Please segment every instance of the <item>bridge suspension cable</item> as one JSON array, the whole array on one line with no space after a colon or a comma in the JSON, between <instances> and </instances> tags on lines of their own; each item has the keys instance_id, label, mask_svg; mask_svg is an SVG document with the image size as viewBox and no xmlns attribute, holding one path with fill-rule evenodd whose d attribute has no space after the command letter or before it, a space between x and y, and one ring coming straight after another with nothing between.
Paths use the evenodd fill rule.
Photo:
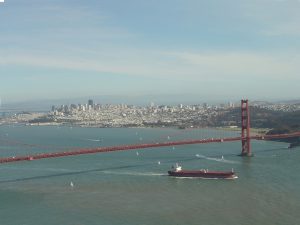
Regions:
<instances>
[{"instance_id":1,"label":"bridge suspension cable","mask_svg":"<svg viewBox=\"0 0 300 225\"><path fill-rule=\"evenodd\" d=\"M177 140L171 141L171 137L167 136L168 141L164 142L140 143L136 144L105 147L88 148L82 149L77 149L68 151L47 153L36 154L21 156L14 156L10 157L0 158L0 163L7 163L19 161L29 161L47 158L53 158L86 154L90 154L107 152L120 151L139 149L146 149L162 147L171 146L183 145L196 144L203 144L208 143L219 142L242 141L242 151L241 155L246 156L251 156L251 148L250 141L251 139L260 140L267 140L287 138L296 137L300 137L300 132L296 132L287 134L263 135L250 135L250 115L249 111L248 100L241 100L241 136L237 137L229 137L207 138L208 134L201 135L201 137L197 136L197 138L185 140ZM13 142L16 144L25 144L18 142Z\"/></svg>"},{"instance_id":2,"label":"bridge suspension cable","mask_svg":"<svg viewBox=\"0 0 300 225\"><path fill-rule=\"evenodd\" d=\"M171 146L185 145L194 144L201 144L210 143L223 142L240 141L244 139L241 137L232 137L228 138L215 138L196 140L188 140L168 142L158 143L142 144L130 145L126 145L107 147L90 148L84 149L80 149L72 151L61 152L47 153L31 155L0 158L0 163L6 163L20 161L29 161L47 158L55 158L59 157L72 156L84 154L90 154L107 152L122 151L138 149L146 149L162 147ZM268 140L281 138L300 137L300 132L296 132L288 134L264 135L260 135L250 136L249 139L262 140Z\"/></svg>"}]
</instances>

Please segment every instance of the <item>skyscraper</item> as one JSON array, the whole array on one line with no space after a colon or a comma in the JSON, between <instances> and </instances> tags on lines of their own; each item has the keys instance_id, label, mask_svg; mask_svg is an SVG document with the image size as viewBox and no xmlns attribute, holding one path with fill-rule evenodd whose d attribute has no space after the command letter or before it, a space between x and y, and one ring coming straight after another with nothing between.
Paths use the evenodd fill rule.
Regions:
<instances>
[{"instance_id":1,"label":"skyscraper","mask_svg":"<svg viewBox=\"0 0 300 225\"><path fill-rule=\"evenodd\" d=\"M94 104L93 105L93 100L89 99L88 102L88 106L93 106Z\"/></svg>"}]
</instances>

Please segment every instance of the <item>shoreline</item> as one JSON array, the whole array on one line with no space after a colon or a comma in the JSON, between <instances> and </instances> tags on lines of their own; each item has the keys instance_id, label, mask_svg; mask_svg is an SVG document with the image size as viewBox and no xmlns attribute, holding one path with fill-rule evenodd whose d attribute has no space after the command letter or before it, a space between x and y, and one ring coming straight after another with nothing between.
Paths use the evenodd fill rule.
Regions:
<instances>
[{"instance_id":1,"label":"shoreline","mask_svg":"<svg viewBox=\"0 0 300 225\"><path fill-rule=\"evenodd\" d=\"M94 128L166 128L187 130L194 129L213 129L225 131L233 131L240 132L242 128L238 127L229 127L225 126L223 127L217 126L219 127L207 126L189 126L179 125L175 126L157 125L138 125L134 126L126 125L99 125L95 124L95 125L87 124L83 124L61 123L55 122L37 123L13 122L15 123L0 123L0 126L14 126L12 125L19 126L52 126L69 127L73 127ZM251 133L254 135L258 135L265 134L271 129L267 128L251 128Z\"/></svg>"}]
</instances>

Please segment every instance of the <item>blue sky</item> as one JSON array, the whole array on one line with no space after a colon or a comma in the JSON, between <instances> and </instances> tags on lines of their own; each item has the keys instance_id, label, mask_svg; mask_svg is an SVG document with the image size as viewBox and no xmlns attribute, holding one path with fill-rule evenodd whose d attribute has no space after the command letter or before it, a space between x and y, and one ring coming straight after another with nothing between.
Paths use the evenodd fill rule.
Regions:
<instances>
[{"instance_id":1,"label":"blue sky","mask_svg":"<svg viewBox=\"0 0 300 225\"><path fill-rule=\"evenodd\" d=\"M270 99L295 99L300 97L300 0L209 0L88 0L84 1L70 0L5 0L0 6L0 96L2 103L9 102L105 95L137 96L142 95L177 95L191 96L195 99L220 100L235 100L246 98L259 100Z\"/></svg>"}]
</instances>

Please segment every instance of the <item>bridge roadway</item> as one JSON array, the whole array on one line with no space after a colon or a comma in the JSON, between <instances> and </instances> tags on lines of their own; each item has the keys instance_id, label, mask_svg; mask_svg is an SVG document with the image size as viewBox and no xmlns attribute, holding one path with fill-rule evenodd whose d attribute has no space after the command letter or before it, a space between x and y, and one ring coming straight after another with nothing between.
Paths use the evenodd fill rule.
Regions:
<instances>
[{"instance_id":1,"label":"bridge roadway","mask_svg":"<svg viewBox=\"0 0 300 225\"><path fill-rule=\"evenodd\" d=\"M105 152L122 151L138 149L145 149L162 147L183 145L194 144L198 144L213 143L222 142L241 141L243 137L230 137L228 138L214 138L194 140L186 140L167 142L142 144L128 145L114 146L93 148L79 149L71 151L60 152L46 153L22 156L17 156L2 158L0 158L0 163L8 163L20 161L29 161L47 158L54 158L61 157L78 155L87 154L101 153ZM269 140L281 138L300 137L300 132L296 132L288 134L264 135L258 135L250 136L249 139L260 140ZM246 139L247 137L243 138Z\"/></svg>"}]
</instances>

